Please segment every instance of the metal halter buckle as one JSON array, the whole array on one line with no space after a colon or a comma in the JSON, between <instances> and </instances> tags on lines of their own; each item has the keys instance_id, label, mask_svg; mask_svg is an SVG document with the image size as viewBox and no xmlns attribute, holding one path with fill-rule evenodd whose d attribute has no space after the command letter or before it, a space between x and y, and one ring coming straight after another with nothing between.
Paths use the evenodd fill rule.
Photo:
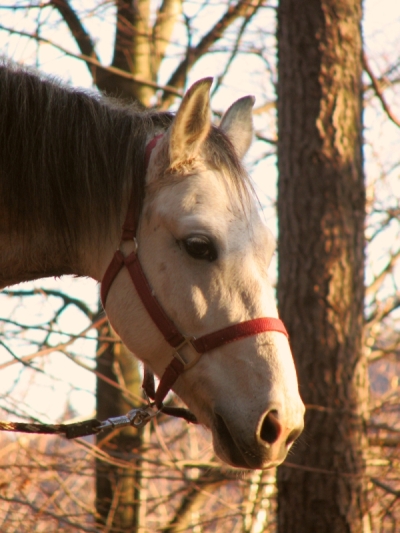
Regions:
<instances>
[{"instance_id":1,"label":"metal halter buckle","mask_svg":"<svg viewBox=\"0 0 400 533\"><path fill-rule=\"evenodd\" d=\"M133 410L128 413L128 415L134 411L130 426L131 425L137 428L141 428L145 426L150 420L158 414L159 410L152 405L148 405L148 406Z\"/></svg>"},{"instance_id":2,"label":"metal halter buckle","mask_svg":"<svg viewBox=\"0 0 400 533\"><path fill-rule=\"evenodd\" d=\"M184 339L174 350L173 356L177 359L184 365L186 371L187 370L189 369L197 363L202 354L197 351L194 346L193 342L195 339L195 337L186 337L185 335ZM188 345L192 347L196 353L196 356L194 360L188 363L179 351L186 345Z\"/></svg>"}]
</instances>

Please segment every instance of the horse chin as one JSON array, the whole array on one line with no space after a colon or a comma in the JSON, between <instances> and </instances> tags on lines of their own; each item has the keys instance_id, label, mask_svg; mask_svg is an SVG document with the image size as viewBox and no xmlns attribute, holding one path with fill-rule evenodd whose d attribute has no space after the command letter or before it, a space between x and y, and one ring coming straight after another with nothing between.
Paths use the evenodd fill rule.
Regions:
<instances>
[{"instance_id":1,"label":"horse chin","mask_svg":"<svg viewBox=\"0 0 400 533\"><path fill-rule=\"evenodd\" d=\"M224 462L235 468L250 470L270 467L270 465L265 465L265 459L260 454L256 454L245 450L235 441L222 417L216 413L215 421L212 433L213 435L213 444L216 455Z\"/></svg>"}]
</instances>

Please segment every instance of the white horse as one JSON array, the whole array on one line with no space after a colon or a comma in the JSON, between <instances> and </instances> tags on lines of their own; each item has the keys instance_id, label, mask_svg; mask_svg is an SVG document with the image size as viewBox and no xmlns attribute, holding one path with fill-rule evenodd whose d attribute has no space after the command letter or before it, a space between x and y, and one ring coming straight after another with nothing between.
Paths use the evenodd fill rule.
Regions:
<instances>
[{"instance_id":1,"label":"white horse","mask_svg":"<svg viewBox=\"0 0 400 533\"><path fill-rule=\"evenodd\" d=\"M130 350L160 377L176 357L185 363L170 384L201 422L211 430L216 454L229 465L241 468L268 468L280 464L303 428L304 406L299 394L295 368L284 327L279 320L272 287L267 271L275 246L273 237L260 218L257 203L240 161L252 142L252 97L244 97L234 103L225 114L218 129L211 125L209 95L210 79L199 80L186 94L176 115L136 112L84 93L71 90L9 66L0 70L0 122L4 120L0 136L7 135L9 150L0 149L0 208L4 214L0 227L0 287L38 277L71 273L103 281L103 298L107 315L113 327ZM168 320L185 339L183 343L169 342L134 283L124 263L110 276L106 274L117 250L120 257L137 257L149 287L149 293ZM29 213L27 199L12 203L8 189L22 179L25 184L42 182L46 191L40 199L40 187L31 186L32 206ZM107 219L101 223L105 202L114 203L103 191L112 179L115 183L119 209L108 205ZM41 132L41 139L36 141L36 154L32 152L33 141L24 127L28 120L39 122L31 130ZM228 331L227 337L199 349L192 340L212 337ZM133 222L135 235L121 236L121 225L127 213ZM25 90L37 94L16 105L13 101L13 83L19 95ZM20 151L19 158L29 160L29 166L12 160L14 143ZM53 142L52 124L59 124L59 140ZM52 211L42 216L41 205ZM42 159L51 152L45 165ZM25 134L25 145L19 138Z\"/></svg>"}]
</instances>

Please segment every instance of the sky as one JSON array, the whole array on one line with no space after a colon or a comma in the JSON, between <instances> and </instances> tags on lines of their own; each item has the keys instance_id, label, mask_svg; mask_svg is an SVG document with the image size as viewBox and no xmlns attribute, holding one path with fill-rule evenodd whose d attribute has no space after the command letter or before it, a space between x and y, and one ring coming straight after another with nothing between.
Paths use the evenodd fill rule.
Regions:
<instances>
[{"instance_id":1,"label":"sky","mask_svg":"<svg viewBox=\"0 0 400 533\"><path fill-rule=\"evenodd\" d=\"M44 421L55 421L62 417L68 403L85 418L93 415L95 405L93 392L95 385L94 375L90 372L79 368L62 353L56 352L50 355L33 361L36 366L45 368L46 373L21 372L20 364L1 369L0 394L10 391L8 402L9 408L15 401L15 408L28 412ZM400 139L399 128L382 119L382 112L379 102L375 101L368 108L365 114L365 135L367 142L365 147L366 171L369 183L375 182L387 169L394 167L377 191L383 202L395 202L400 196L400 183L397 156ZM396 0L366 0L363 28L367 54L371 59L371 66L377 74L400 57L398 38L400 31L400 3ZM246 58L235 63L226 79L225 88L214 96L213 105L215 109L223 110L237 98L247 94L255 94L257 99L255 107L274 97L271 80L265 80L265 68L252 64ZM31 324L45 323L57 303L57 299L32 298L18 301L0 295L0 316ZM252 175L263 207L266 222L276 235L276 221L272 204L276 195L276 157L266 157L252 168ZM46 46L41 49L41 69L58 76L76 86L91 87L91 81L85 66ZM66 278L59 280L50 279L24 284L19 287L28 290L35 287L56 288L80 298L84 295L85 300L93 311L97 309L98 287L94 280ZM393 224L369 251L369 264L366 281L385 263L387 257L383 251L388 241L399 242L399 225ZM28 45L19 38L13 41L0 31L0 50L15 57L28 58L36 52L34 43ZM70 309L61 316L58 324L59 330L77 334L89 325L85 316ZM200 61L190 73L189 84L199 78L218 74L220 70L220 58L215 54L212 63L209 59ZM29 339L18 336L14 341L8 339L7 343L19 357L32 353L34 349ZM75 342L74 351L86 364L93 365L88 356L94 352L95 340ZM65 48L74 50L74 44L68 36L60 34L59 28L54 27L52 37ZM266 149L264 144L255 143L248 157L249 164L263 156ZM110 58L110 41L104 38L98 42L99 52L106 64ZM388 101L400 119L400 92L388 92ZM270 137L275 135L273 120L266 125L264 116L256 119L256 128L270 128ZM10 360L10 356L0 344L0 365ZM30 333L30 340L40 342L43 332ZM65 336L53 334L52 343L56 344L65 340ZM16 22L2 15L2 24L11 26ZM161 82L166 82L168 73L161 72ZM90 27L95 21L88 18L89 30L97 30ZM266 10L265 17L273 16L272 10ZM30 22L23 20L24 28L29 29ZM272 275L275 275L276 264L272 264ZM22 13L14 13L14 17L20 17ZM266 28L271 24L266 17ZM221 8L216 1L214 9ZM264 73L254 75L255 70Z\"/></svg>"}]
</instances>

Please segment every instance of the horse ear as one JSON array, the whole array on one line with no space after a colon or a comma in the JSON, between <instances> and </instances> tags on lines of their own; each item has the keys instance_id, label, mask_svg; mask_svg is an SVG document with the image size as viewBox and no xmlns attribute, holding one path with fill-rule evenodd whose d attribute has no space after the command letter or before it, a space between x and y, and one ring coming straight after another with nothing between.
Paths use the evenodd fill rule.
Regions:
<instances>
[{"instance_id":1,"label":"horse ear","mask_svg":"<svg viewBox=\"0 0 400 533\"><path fill-rule=\"evenodd\" d=\"M201 146L208 134L211 126L211 116L209 90L213 80L212 78L205 78L198 81L192 85L185 95L178 110L171 127L171 133L169 142L170 164L170 168L176 167L185 162L191 160L199 153Z\"/></svg>"},{"instance_id":2,"label":"horse ear","mask_svg":"<svg viewBox=\"0 0 400 533\"><path fill-rule=\"evenodd\" d=\"M245 96L233 103L223 116L219 127L224 131L232 143L239 158L243 158L250 146L252 141L254 128L253 127L252 110L255 100L254 96Z\"/></svg>"}]
</instances>

